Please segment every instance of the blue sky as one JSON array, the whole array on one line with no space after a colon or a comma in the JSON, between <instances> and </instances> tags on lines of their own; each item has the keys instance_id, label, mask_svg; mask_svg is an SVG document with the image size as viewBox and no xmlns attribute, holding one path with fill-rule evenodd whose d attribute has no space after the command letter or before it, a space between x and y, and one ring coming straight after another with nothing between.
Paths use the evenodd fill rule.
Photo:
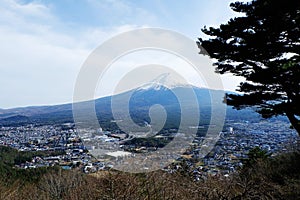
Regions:
<instances>
[{"instance_id":1,"label":"blue sky","mask_svg":"<svg viewBox=\"0 0 300 200\"><path fill-rule=\"evenodd\" d=\"M229 5L232 1L226 0L191 0L187 1L157 0L126 1L106 0L33 0L0 0L0 7L0 94L0 108L7 108L32 105L44 105L71 102L76 78L82 64L91 52L104 41L119 33L141 27L157 27L169 29L180 32L196 41L198 36L203 36L200 30L204 26L216 26L225 22L238 14L230 10ZM239 80L232 78L225 81L225 89L233 90Z\"/></svg>"}]
</instances>

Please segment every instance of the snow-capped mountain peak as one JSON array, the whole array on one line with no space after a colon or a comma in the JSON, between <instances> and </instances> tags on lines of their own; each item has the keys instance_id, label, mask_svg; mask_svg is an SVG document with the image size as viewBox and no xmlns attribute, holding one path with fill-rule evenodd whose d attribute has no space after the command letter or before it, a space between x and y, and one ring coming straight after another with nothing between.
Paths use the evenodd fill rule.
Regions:
<instances>
[{"instance_id":1,"label":"snow-capped mountain peak","mask_svg":"<svg viewBox=\"0 0 300 200\"><path fill-rule=\"evenodd\" d=\"M161 90L171 89L173 88L187 86L191 86L191 85L186 83L182 80L179 79L181 78L176 77L173 75L169 73L163 73L148 83L145 84L138 88L136 89L139 90L150 90L148 89Z\"/></svg>"}]
</instances>

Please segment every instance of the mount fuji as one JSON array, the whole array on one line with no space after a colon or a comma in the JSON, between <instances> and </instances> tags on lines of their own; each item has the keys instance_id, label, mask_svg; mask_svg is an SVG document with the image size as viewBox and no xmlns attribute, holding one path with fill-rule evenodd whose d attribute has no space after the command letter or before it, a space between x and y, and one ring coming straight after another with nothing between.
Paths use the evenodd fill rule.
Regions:
<instances>
[{"instance_id":1,"label":"mount fuji","mask_svg":"<svg viewBox=\"0 0 300 200\"><path fill-rule=\"evenodd\" d=\"M181 106L180 102L184 102L185 105L187 105L185 109L199 109L200 117L199 125L208 124L210 123L211 111L211 105L216 102L211 102L211 97L212 93L216 97L214 101L222 102L224 99L224 91L196 87L188 84L184 84L178 80L170 79L168 74L163 74L147 84L146 84L132 90L119 94L96 99L94 100L96 113L99 123L104 130L108 130L112 131L120 129L115 122L115 118L112 111L112 102L116 105L116 109L120 116L122 116L124 102L126 102L129 94L130 95L129 104L125 105L129 107L130 118L138 125L143 126L151 121L149 113L150 108L154 105L161 105L165 110L167 117L164 129L177 128L180 121ZM69 122L73 123L74 122L71 103L67 104L50 106L34 106L21 108L5 109L0 109L0 126L16 126L30 124L44 125L45 124L60 124ZM227 107L227 116L231 117L244 116L257 119L257 115L251 110L237 111L228 106ZM79 102L78 106L86 117L87 122L90 114L85 109L86 102ZM192 90L198 102L196 106L193 100L189 94L191 90ZM177 99L177 95L181 97L181 100Z\"/></svg>"}]
</instances>

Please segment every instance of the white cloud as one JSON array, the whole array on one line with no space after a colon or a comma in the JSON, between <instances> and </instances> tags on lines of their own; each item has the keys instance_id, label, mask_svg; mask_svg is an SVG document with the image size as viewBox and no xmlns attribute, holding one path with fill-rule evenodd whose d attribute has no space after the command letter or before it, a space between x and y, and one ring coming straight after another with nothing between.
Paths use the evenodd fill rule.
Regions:
<instances>
[{"instance_id":1,"label":"white cloud","mask_svg":"<svg viewBox=\"0 0 300 200\"><path fill-rule=\"evenodd\" d=\"M0 3L0 53L1 57L0 68L0 91L1 95L0 100L1 104L0 107L10 107L31 105L52 104L67 102L71 102L76 78L81 66L91 51L106 39L117 33L129 30L136 27L132 25L125 25L118 27L114 27L103 29L96 27L92 27L85 30L80 30L76 33L72 34L63 33L55 29L55 25L63 23L51 13L51 8L45 5L37 3L22 4L16 1L10 0L5 0Z\"/></svg>"},{"instance_id":2,"label":"white cloud","mask_svg":"<svg viewBox=\"0 0 300 200\"><path fill-rule=\"evenodd\" d=\"M35 1L28 3L22 3L17 0L1 0L0 5L0 53L1 57L0 66L0 107L10 107L31 105L54 104L72 101L73 91L77 75L84 61L93 50L104 41L119 33L140 27L155 26L165 19L159 19L160 16L147 8L139 7L132 2L109 0L102 1L88 0L89 8L95 18L90 20L99 21L99 24L79 24L66 21L54 12L55 4L45 4ZM181 14L183 13L173 13L173 15ZM164 12L168 12L167 6ZM108 23L101 24L104 21Z\"/></svg>"},{"instance_id":3,"label":"white cloud","mask_svg":"<svg viewBox=\"0 0 300 200\"><path fill-rule=\"evenodd\" d=\"M26 33L39 33L43 32L48 31L50 24L56 20L55 16L51 15L50 8L42 4L34 3L25 4L21 4L13 0L5 0L0 2L0 17L1 27L12 28L14 31Z\"/></svg>"}]
</instances>

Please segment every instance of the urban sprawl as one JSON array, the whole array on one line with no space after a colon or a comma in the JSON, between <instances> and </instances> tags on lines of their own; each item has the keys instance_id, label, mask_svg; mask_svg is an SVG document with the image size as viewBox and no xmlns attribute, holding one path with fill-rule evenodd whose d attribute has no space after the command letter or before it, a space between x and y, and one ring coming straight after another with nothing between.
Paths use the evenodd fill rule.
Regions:
<instances>
[{"instance_id":1,"label":"urban sprawl","mask_svg":"<svg viewBox=\"0 0 300 200\"><path fill-rule=\"evenodd\" d=\"M272 155L287 151L286 146L292 146L298 139L295 131L289 128L289 124L281 120L273 120L272 122L265 120L255 123L244 121L236 122L227 120L224 131L220 133L220 137L218 141L211 152L203 158L200 156L202 137L196 137L191 145L182 156L175 163L175 167L171 168L167 167L163 169L171 172L177 169L176 163L183 159L187 162L196 180L207 174L213 175L218 174L226 176L238 169L242 164L242 159L246 158L250 149L257 147L266 150ZM35 156L32 160L25 163L20 163L17 167L26 169L31 168L55 166L59 166L65 169L79 168L86 173L91 173L100 170L106 170L113 167L110 162L104 159L96 159L88 151L90 147L84 146L84 140L88 140L88 138L82 138L78 136L76 128L73 123L58 125L43 125L43 126L31 124L25 126L11 127L0 127L0 145L10 146L20 151L34 151L61 152L61 154L49 156ZM118 137L119 133L115 133L101 130L97 130L99 139L100 139L108 144L119 145L119 141L125 136L122 134ZM142 148L144 152L151 148L144 145L144 147L137 147L136 153Z\"/></svg>"}]
</instances>

